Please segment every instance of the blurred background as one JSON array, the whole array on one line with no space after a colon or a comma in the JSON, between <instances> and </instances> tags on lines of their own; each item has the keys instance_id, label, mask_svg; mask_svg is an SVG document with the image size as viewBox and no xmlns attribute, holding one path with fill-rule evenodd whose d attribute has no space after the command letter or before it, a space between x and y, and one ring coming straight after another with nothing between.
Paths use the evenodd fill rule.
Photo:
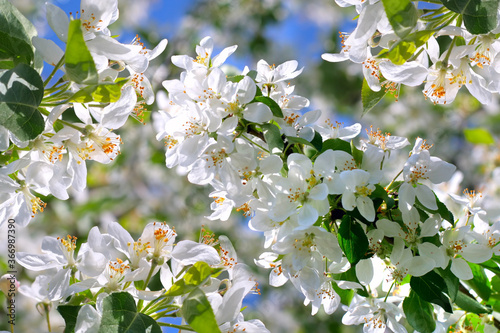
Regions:
<instances>
[{"instance_id":1,"label":"blurred background","mask_svg":"<svg viewBox=\"0 0 500 333\"><path fill-rule=\"evenodd\" d=\"M189 0L179 1L157 0L119 0L120 19L109 28L122 43L131 42L137 33L147 48L153 48L163 37L169 40L166 51L151 64L147 74L152 78L153 89L163 91L161 81L178 77L180 70L170 63L170 56L180 54L195 55L194 48L204 36L212 36L216 45L215 54L225 47L237 44L239 49L225 62L242 71L245 65L252 69L260 58L277 65L294 58L305 71L293 81L295 93L311 100L310 109L321 109L326 117L349 125L359 121L365 129L371 126L394 135L408 137L412 145L417 135L434 144L431 154L456 165L460 171L451 183L440 186L451 193L459 193L466 188L483 191L483 205L494 219L499 215L500 156L498 152L498 138L492 145L473 145L464 140L463 129L473 127L484 127L494 134L500 130L498 103L485 107L463 90L452 105L444 107L425 101L420 87L412 88L402 87L398 101L388 94L369 114L363 115L361 103L362 65L351 63L329 63L321 60L321 53L340 51L339 31L350 32L356 25L354 8L341 8L332 0ZM118 221L137 239L147 222L164 221L176 228L179 240L185 239L198 240L200 228L203 224L217 235L225 234L232 240L239 256L238 261L248 264L257 276L261 293L246 300L245 319L259 318L271 332L358 332L361 328L341 326L342 309L330 317L321 311L314 318L310 314L311 308L303 305L303 297L289 284L277 289L268 286L268 271L256 267L253 261L263 250L263 236L248 229L245 218L235 213L230 221L208 221L204 216L210 215L209 189L189 184L186 177L164 167L164 144L155 139L150 112L145 112L143 123L131 118L118 132L122 138L121 155L110 165L88 163L88 189L83 193L73 193L67 202L43 197L47 205L45 212L36 216L27 229L17 230L17 251L38 252L44 235L60 236L75 235L83 243L92 226L98 226L104 230L110 221ZM16 332L44 331L46 326L42 316L36 313L34 300L17 294ZM40 36L57 41L57 37L46 23L44 0L10 0L13 4L35 24ZM79 1L50 1L68 13L79 11ZM61 331L62 319L54 308L51 313L54 331ZM36 277L19 267L21 283L29 283ZM6 271L6 257L0 257L0 271ZM0 330L7 329L6 323L0 321ZM0 294L0 304L5 304L5 297ZM0 307L0 317L4 317L4 307ZM359 137L367 138L364 130ZM159 108L153 105L152 112Z\"/></svg>"}]
</instances>

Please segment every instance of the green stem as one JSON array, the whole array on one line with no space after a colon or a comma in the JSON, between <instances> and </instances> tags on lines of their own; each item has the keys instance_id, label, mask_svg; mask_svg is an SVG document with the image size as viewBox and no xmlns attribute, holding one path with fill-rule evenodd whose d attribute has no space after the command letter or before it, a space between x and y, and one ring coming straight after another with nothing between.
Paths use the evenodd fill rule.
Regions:
<instances>
[{"instance_id":1,"label":"green stem","mask_svg":"<svg viewBox=\"0 0 500 333\"><path fill-rule=\"evenodd\" d=\"M65 57L63 56L55 66L48 78L43 82L44 88L45 88L54 76L55 74L64 63Z\"/></svg>"},{"instance_id":2,"label":"green stem","mask_svg":"<svg viewBox=\"0 0 500 333\"><path fill-rule=\"evenodd\" d=\"M52 332L51 329L50 318L49 313L49 309L48 305L44 304L44 309L46 316L47 324L48 328L48 332Z\"/></svg>"},{"instance_id":3,"label":"green stem","mask_svg":"<svg viewBox=\"0 0 500 333\"><path fill-rule=\"evenodd\" d=\"M166 310L149 315L151 317L156 320L160 319L160 318L164 317L165 314L170 313L178 309L168 309Z\"/></svg>"},{"instance_id":4,"label":"green stem","mask_svg":"<svg viewBox=\"0 0 500 333\"><path fill-rule=\"evenodd\" d=\"M386 302L390 293L392 289L396 283L396 280L394 280L384 299L384 302Z\"/></svg>"},{"instance_id":5,"label":"green stem","mask_svg":"<svg viewBox=\"0 0 500 333\"><path fill-rule=\"evenodd\" d=\"M392 180L386 188L388 190L400 175L402 174L403 170L403 168Z\"/></svg>"},{"instance_id":6,"label":"green stem","mask_svg":"<svg viewBox=\"0 0 500 333\"><path fill-rule=\"evenodd\" d=\"M451 55L451 53L455 44L457 37L456 35L455 37L453 37L452 41L445 57L443 61L446 67L448 65L448 61Z\"/></svg>"},{"instance_id":7,"label":"green stem","mask_svg":"<svg viewBox=\"0 0 500 333\"><path fill-rule=\"evenodd\" d=\"M195 330L189 327L185 326L177 325L168 323L158 322L157 323L158 325L163 326L175 328L178 328L180 330L192 331L194 332Z\"/></svg>"},{"instance_id":8,"label":"green stem","mask_svg":"<svg viewBox=\"0 0 500 333\"><path fill-rule=\"evenodd\" d=\"M154 259L153 258L151 268L146 279L143 290L146 290L147 287L153 274L153 273L157 266L156 260ZM140 312L141 312L144 300L140 299L138 302L137 307L139 311Z\"/></svg>"}]
</instances>

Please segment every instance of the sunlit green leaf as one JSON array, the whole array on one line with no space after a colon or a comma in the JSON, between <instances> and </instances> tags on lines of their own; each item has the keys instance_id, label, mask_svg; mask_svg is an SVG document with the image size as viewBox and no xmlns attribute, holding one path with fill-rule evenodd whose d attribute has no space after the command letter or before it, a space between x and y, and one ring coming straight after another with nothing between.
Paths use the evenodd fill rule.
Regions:
<instances>
[{"instance_id":1,"label":"sunlit green leaf","mask_svg":"<svg viewBox=\"0 0 500 333\"><path fill-rule=\"evenodd\" d=\"M464 129L464 131L465 139L469 142L473 144L482 144L491 145L495 143L495 141L492 135L487 129L483 128L475 128L473 129Z\"/></svg>"},{"instance_id":2,"label":"sunlit green leaf","mask_svg":"<svg viewBox=\"0 0 500 333\"><path fill-rule=\"evenodd\" d=\"M208 300L204 293L199 288L195 288L183 302L182 311L183 316L187 323L198 333L214 333L221 332L216 321L214 313Z\"/></svg>"},{"instance_id":3,"label":"sunlit green leaf","mask_svg":"<svg viewBox=\"0 0 500 333\"><path fill-rule=\"evenodd\" d=\"M65 56L65 63L66 73L69 79L77 83L92 85L97 85L98 77L94 61L91 54L86 45L81 28L81 21L79 20L72 20L69 25L67 46Z\"/></svg>"},{"instance_id":4,"label":"sunlit green leaf","mask_svg":"<svg viewBox=\"0 0 500 333\"><path fill-rule=\"evenodd\" d=\"M415 26L417 22L417 11L414 5L408 0L382 0L387 17L395 33L401 38L403 38L410 33Z\"/></svg>"},{"instance_id":5,"label":"sunlit green leaf","mask_svg":"<svg viewBox=\"0 0 500 333\"><path fill-rule=\"evenodd\" d=\"M199 262L195 263L192 267L190 267L184 275L182 279L175 282L172 286L165 294L167 296L178 296L186 294L190 292L200 285L211 275L217 273L219 269L212 268L204 262Z\"/></svg>"}]
</instances>

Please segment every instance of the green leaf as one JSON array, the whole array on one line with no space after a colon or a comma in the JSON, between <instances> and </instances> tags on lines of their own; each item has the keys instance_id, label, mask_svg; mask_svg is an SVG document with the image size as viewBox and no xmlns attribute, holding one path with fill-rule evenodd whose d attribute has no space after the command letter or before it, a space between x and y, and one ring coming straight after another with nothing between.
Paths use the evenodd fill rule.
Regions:
<instances>
[{"instance_id":1,"label":"green leaf","mask_svg":"<svg viewBox=\"0 0 500 333\"><path fill-rule=\"evenodd\" d=\"M440 201L438 197L434 194L435 198L438 208L437 210L432 210L424 206L419 202L418 198L416 198L416 204L417 208L420 208L424 210L433 214L440 214L440 216L449 222L453 225L455 224L454 217L450 210L449 210L445 204ZM428 218L428 216L426 216L424 220Z\"/></svg>"},{"instance_id":2,"label":"green leaf","mask_svg":"<svg viewBox=\"0 0 500 333\"><path fill-rule=\"evenodd\" d=\"M417 15L417 11L414 5L408 0L382 0L383 5L388 19L393 29L397 36L403 38L408 35L411 31L416 25L418 16Z\"/></svg>"},{"instance_id":3,"label":"green leaf","mask_svg":"<svg viewBox=\"0 0 500 333\"><path fill-rule=\"evenodd\" d=\"M117 102L121 95L121 91L123 86L127 81L126 79L122 79L115 83L104 84L94 85L88 86L80 90L70 97L69 102L85 103L93 102L104 103L112 103Z\"/></svg>"},{"instance_id":4,"label":"green leaf","mask_svg":"<svg viewBox=\"0 0 500 333\"><path fill-rule=\"evenodd\" d=\"M420 277L412 276L410 283L411 288L424 300L438 305L442 307L446 312L452 313L453 311L449 299L444 292L446 291L446 284L444 280L440 275L433 271L432 271Z\"/></svg>"},{"instance_id":5,"label":"green leaf","mask_svg":"<svg viewBox=\"0 0 500 333\"><path fill-rule=\"evenodd\" d=\"M320 152L321 153L322 153L329 149L334 150L339 150L344 151L350 154L351 154L351 148L350 143L340 139L336 138L337 139L329 139L323 142L322 148Z\"/></svg>"},{"instance_id":6,"label":"green leaf","mask_svg":"<svg viewBox=\"0 0 500 333\"><path fill-rule=\"evenodd\" d=\"M19 64L13 69L0 73L0 124L9 130L18 138L23 141L34 139L44 131L44 119L37 109L42 100L44 91L43 82L39 74L32 68L24 64Z\"/></svg>"},{"instance_id":7,"label":"green leaf","mask_svg":"<svg viewBox=\"0 0 500 333\"><path fill-rule=\"evenodd\" d=\"M332 281L332 286L333 288L341 298L341 303L345 305L349 306L354 296L354 292L355 293L353 289L341 289L336 283Z\"/></svg>"},{"instance_id":8,"label":"green leaf","mask_svg":"<svg viewBox=\"0 0 500 333\"><path fill-rule=\"evenodd\" d=\"M275 148L276 148L280 151L278 153L282 152L284 148L284 143L279 129L276 125L268 123L266 124L262 124L261 127L262 128L265 140L268 145L269 149L271 153L274 153Z\"/></svg>"},{"instance_id":9,"label":"green leaf","mask_svg":"<svg viewBox=\"0 0 500 333\"><path fill-rule=\"evenodd\" d=\"M451 302L454 302L457 296L459 289L460 284L460 280L451 272L451 264L445 269L437 268L437 270L446 283L446 291L445 289L446 294L450 297Z\"/></svg>"},{"instance_id":10,"label":"green leaf","mask_svg":"<svg viewBox=\"0 0 500 333\"><path fill-rule=\"evenodd\" d=\"M353 158L358 166L361 166L363 158L363 151L360 150L355 146L353 141L351 140L350 144Z\"/></svg>"},{"instance_id":11,"label":"green leaf","mask_svg":"<svg viewBox=\"0 0 500 333\"><path fill-rule=\"evenodd\" d=\"M236 76L231 76L227 77L227 81L236 83L242 80L245 76L243 75L234 75Z\"/></svg>"},{"instance_id":12,"label":"green leaf","mask_svg":"<svg viewBox=\"0 0 500 333\"><path fill-rule=\"evenodd\" d=\"M464 282L476 292L483 300L487 301L491 295L492 290L491 289L491 284L488 278L485 273L484 269L479 265L472 263L468 263L471 269L473 274L473 278Z\"/></svg>"},{"instance_id":13,"label":"green leaf","mask_svg":"<svg viewBox=\"0 0 500 333\"><path fill-rule=\"evenodd\" d=\"M162 331L160 327L154 319L142 313L138 313L134 298L128 292L112 293L103 299L103 310L101 322L99 329L99 333L129 333L142 332L161 333Z\"/></svg>"},{"instance_id":14,"label":"green leaf","mask_svg":"<svg viewBox=\"0 0 500 333\"><path fill-rule=\"evenodd\" d=\"M86 45L81 28L81 21L79 20L72 20L69 25L68 36L65 58L65 63L66 73L69 79L77 83L92 85L97 85L98 81L97 72L94 61Z\"/></svg>"},{"instance_id":15,"label":"green leaf","mask_svg":"<svg viewBox=\"0 0 500 333\"><path fill-rule=\"evenodd\" d=\"M395 200L389 196L386 190L381 185L377 184L375 184L375 190L371 193L370 198L372 199L379 198L383 199L386 203L387 207L387 209L392 209L395 205Z\"/></svg>"},{"instance_id":16,"label":"green leaf","mask_svg":"<svg viewBox=\"0 0 500 333\"><path fill-rule=\"evenodd\" d=\"M409 296L404 299L403 304L403 308L406 318L411 326L416 330L422 333L432 333L436 327L436 323L433 314L434 310L432 304L422 299L417 293L412 290L409 295Z\"/></svg>"},{"instance_id":17,"label":"green leaf","mask_svg":"<svg viewBox=\"0 0 500 333\"><path fill-rule=\"evenodd\" d=\"M280 107L274 100L269 97L265 96L256 96L252 102L251 103L255 102L259 102L264 104L268 106L270 108L272 113L275 117L282 118L284 117L282 111Z\"/></svg>"},{"instance_id":18,"label":"green leaf","mask_svg":"<svg viewBox=\"0 0 500 333\"><path fill-rule=\"evenodd\" d=\"M491 313L492 309L483 305L476 300L468 296L461 292L459 292L455 301L455 304L462 309L468 312L472 312L477 314L486 313Z\"/></svg>"},{"instance_id":19,"label":"green leaf","mask_svg":"<svg viewBox=\"0 0 500 333\"><path fill-rule=\"evenodd\" d=\"M381 57L385 57L391 60L394 64L399 65L403 64L412 57L417 48L425 44L430 37L435 33L435 31L429 30L422 30L410 34L406 36L404 40L401 40L392 45L389 51L383 51L378 55Z\"/></svg>"},{"instance_id":20,"label":"green leaf","mask_svg":"<svg viewBox=\"0 0 500 333\"><path fill-rule=\"evenodd\" d=\"M480 144L491 145L495 143L495 141L492 135L487 129L481 128L475 128L473 129L464 129L464 133L465 139L469 142L473 144Z\"/></svg>"},{"instance_id":21,"label":"green leaf","mask_svg":"<svg viewBox=\"0 0 500 333\"><path fill-rule=\"evenodd\" d=\"M318 151L320 151L322 150L323 140L321 134L319 134L316 130L315 133L314 137L311 141L312 146Z\"/></svg>"},{"instance_id":22,"label":"green leaf","mask_svg":"<svg viewBox=\"0 0 500 333\"><path fill-rule=\"evenodd\" d=\"M61 305L57 307L57 311L60 313L63 318L65 322L65 326L64 333L71 333L75 331L75 327L77 319L78 313L82 306L66 305Z\"/></svg>"},{"instance_id":23,"label":"green leaf","mask_svg":"<svg viewBox=\"0 0 500 333\"><path fill-rule=\"evenodd\" d=\"M344 215L338 231L338 238L339 244L349 262L350 262L353 267L360 260L364 258L366 253L368 250L369 243L365 233L362 227L356 222L352 220L350 216Z\"/></svg>"},{"instance_id":24,"label":"green leaf","mask_svg":"<svg viewBox=\"0 0 500 333\"><path fill-rule=\"evenodd\" d=\"M203 292L199 288L195 288L184 301L182 307L182 314L187 323L198 333L212 333L221 332L216 321L214 313L208 300Z\"/></svg>"},{"instance_id":25,"label":"green leaf","mask_svg":"<svg viewBox=\"0 0 500 333\"><path fill-rule=\"evenodd\" d=\"M28 19L21 14L8 0L0 0L0 69L9 69L13 68L19 63L31 64L34 58L34 52L31 40L37 33L35 28Z\"/></svg>"},{"instance_id":26,"label":"green leaf","mask_svg":"<svg viewBox=\"0 0 500 333\"><path fill-rule=\"evenodd\" d=\"M465 26L468 31L473 34L485 34L494 29L497 25L497 12L499 4L499 0L442 0L442 3L449 9L454 12L462 14Z\"/></svg>"},{"instance_id":27,"label":"green leaf","mask_svg":"<svg viewBox=\"0 0 500 333\"><path fill-rule=\"evenodd\" d=\"M305 139L298 137L286 136L286 140L290 143L295 144L300 144L312 147L312 148L316 149L312 142L310 142Z\"/></svg>"},{"instance_id":28,"label":"green leaf","mask_svg":"<svg viewBox=\"0 0 500 333\"><path fill-rule=\"evenodd\" d=\"M196 263L191 267L187 271L181 280L176 281L172 286L165 294L165 296L178 296L186 294L190 292L196 288L200 285L209 277L213 274L217 273L219 270L211 267L206 263L201 261Z\"/></svg>"},{"instance_id":29,"label":"green leaf","mask_svg":"<svg viewBox=\"0 0 500 333\"><path fill-rule=\"evenodd\" d=\"M387 91L384 89L380 89L380 90L376 92L372 90L371 89L368 85L368 84L365 78L363 81L361 95L363 107L363 115L367 113L386 95Z\"/></svg>"}]
</instances>

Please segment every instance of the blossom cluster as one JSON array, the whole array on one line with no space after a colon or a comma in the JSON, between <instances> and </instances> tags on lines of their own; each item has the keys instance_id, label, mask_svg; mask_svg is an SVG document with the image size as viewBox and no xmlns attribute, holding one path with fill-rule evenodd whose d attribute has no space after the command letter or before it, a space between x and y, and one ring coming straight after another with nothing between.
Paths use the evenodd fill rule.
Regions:
<instances>
[{"instance_id":1,"label":"blossom cluster","mask_svg":"<svg viewBox=\"0 0 500 333\"><path fill-rule=\"evenodd\" d=\"M154 97L151 85L144 74L150 62L165 49L168 40L163 40L152 50L147 49L137 38L129 44L118 43L107 27L119 18L117 0L98 1L82 0L80 11L76 13L77 19L51 4L47 4L47 21L62 43L72 43L65 52L53 41L33 36L32 42L36 50L48 64L55 66L52 75L40 86L30 81L22 81L41 95L39 105L42 132L32 139L21 139L14 133L0 125L0 148L4 156L11 157L10 164L0 169L1 198L0 203L0 224L13 217L19 226L26 226L35 215L44 210L46 205L39 196L52 195L61 200L68 200L70 190L81 191L86 187L87 176L86 159L106 164L114 160L120 151L121 137L112 131L122 127L130 115L137 117L146 104L152 104ZM51 78L60 69L65 74L52 87L48 87ZM12 70L0 70L0 74L9 75L14 71L12 79L17 75L16 68ZM0 84L0 88L8 92L13 86ZM89 58L74 53L73 48L83 54L87 53ZM71 112L77 117L65 117ZM33 76L39 75L32 68Z\"/></svg>"},{"instance_id":2,"label":"blossom cluster","mask_svg":"<svg viewBox=\"0 0 500 333\"><path fill-rule=\"evenodd\" d=\"M204 298L210 305L213 311L211 319L222 332L269 332L259 320L245 321L241 310L243 298L250 293L259 293L258 285L247 266L238 260L235 250L227 237L221 236L216 240L212 235L205 235L200 243L188 240L176 241L176 230L164 223L150 223L146 225L140 238L136 240L118 223L112 221L107 227L107 233L102 233L97 226L91 229L85 243L77 245L77 238L69 235L65 238L46 236L42 243L42 255L22 252L17 254L17 262L25 268L39 273L31 286L21 285L18 290L27 297L34 298L44 310L56 305L61 308L66 305L79 306L73 315L76 319L74 332L98 332L109 318L106 311L113 310L105 306L107 296L118 293L128 293L137 305L137 312L143 314L141 320L146 322L144 315L156 320L177 316L181 309L186 313L191 310L187 304L194 296ZM161 288L153 290L147 288L151 279L157 273L161 282ZM184 317L189 325L191 318Z\"/></svg>"},{"instance_id":3,"label":"blossom cluster","mask_svg":"<svg viewBox=\"0 0 500 333\"><path fill-rule=\"evenodd\" d=\"M436 104L449 104L454 100L460 88L464 86L481 104L490 104L499 92L498 79L499 45L496 36L498 32L497 12L499 6L487 9L478 1L468 15L477 16L477 24L468 24L468 18L461 15L464 11L459 7L463 5L446 1L424 5L420 2L418 11L410 1L401 1L399 11L395 11L396 2L383 0L367 1L351 1L335 0L340 7L354 6L358 15L357 24L353 32L340 32L342 48L339 53L326 53L322 55L323 59L330 62L338 62L348 60L362 65L363 75L370 89L376 92L383 90L391 92L397 96L401 85L418 86L425 82L423 93L427 99ZM447 37L448 41L443 43L443 39ZM479 26L482 19L483 27Z\"/></svg>"},{"instance_id":4,"label":"blossom cluster","mask_svg":"<svg viewBox=\"0 0 500 333\"><path fill-rule=\"evenodd\" d=\"M449 326L458 322L448 322L459 290L441 287L431 291L440 294L439 299L428 297L426 287L431 280L437 286L445 286L445 280L467 281L475 278L473 270L482 269L479 264L492 263L493 271L497 267L492 258L498 258L499 222L491 226L472 206L476 199L475 193L456 200L466 206L467 218L456 222L451 212L435 195L431 187L450 180L456 167L430 154L431 145L418 137L401 166L394 166L403 149L411 143L407 139L369 128L366 137L357 144L352 140L361 133L361 124L347 126L327 120L317 123L321 116L320 110L304 111L310 103L306 98L294 94L294 86L288 82L302 73L296 61L289 61L277 66L260 60L255 71L245 68L241 75L227 76L221 64L236 50L235 46L226 48L213 57L213 40L206 36L196 48L197 58L185 55L172 57L172 62L184 70L178 79L163 82L168 95L155 119L158 139L166 141L166 167L177 167L193 184L212 186L212 214L207 218L226 220L234 210L244 212L251 229L265 233L264 251L255 263L271 270L269 281L272 286L281 286L289 280L305 297L305 304L312 304L312 315L322 306L327 314L333 313L343 301L347 313L343 317L343 324L364 324L367 332L386 331L407 332L401 320L405 315L409 324L419 331L429 331L429 327L436 327L434 314ZM430 310L424 321L413 319L415 301L429 305ZM475 312L458 300L455 308ZM432 323L425 327L425 321Z\"/></svg>"}]
</instances>

